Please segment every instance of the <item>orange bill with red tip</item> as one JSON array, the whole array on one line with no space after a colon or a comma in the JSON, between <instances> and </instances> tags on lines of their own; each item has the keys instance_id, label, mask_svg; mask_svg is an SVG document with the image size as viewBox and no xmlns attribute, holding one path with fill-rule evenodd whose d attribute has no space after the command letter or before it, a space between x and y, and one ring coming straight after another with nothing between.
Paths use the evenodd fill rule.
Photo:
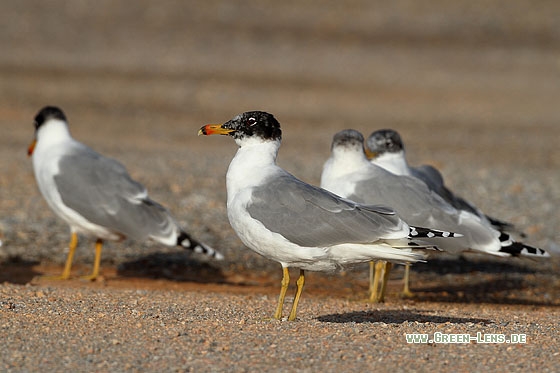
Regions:
<instances>
[{"instance_id":1,"label":"orange bill with red tip","mask_svg":"<svg viewBox=\"0 0 560 373\"><path fill-rule=\"evenodd\" d=\"M33 139L33 140L30 144L28 148L28 156L31 156L33 152L36 145L37 140L35 139Z\"/></svg>"},{"instance_id":2,"label":"orange bill with red tip","mask_svg":"<svg viewBox=\"0 0 560 373\"><path fill-rule=\"evenodd\" d=\"M201 135L213 135L217 134L222 135L227 135L234 131L235 130L223 128L221 124L209 124L204 126L203 126L199 129L198 133L199 137Z\"/></svg>"}]
</instances>

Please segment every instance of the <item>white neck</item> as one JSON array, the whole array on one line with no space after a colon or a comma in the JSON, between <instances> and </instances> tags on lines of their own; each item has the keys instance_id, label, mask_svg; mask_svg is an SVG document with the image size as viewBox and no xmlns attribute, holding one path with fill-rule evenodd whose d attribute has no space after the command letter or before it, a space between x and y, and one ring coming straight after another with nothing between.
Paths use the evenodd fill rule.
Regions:
<instances>
[{"instance_id":1,"label":"white neck","mask_svg":"<svg viewBox=\"0 0 560 373\"><path fill-rule=\"evenodd\" d=\"M280 141L263 141L260 139L249 138L235 140L240 147L231 162L227 172L226 179L228 204L240 190L251 187L258 184L266 177L272 173L280 171L280 169L276 164L276 159L280 145Z\"/></svg>"},{"instance_id":2,"label":"white neck","mask_svg":"<svg viewBox=\"0 0 560 373\"><path fill-rule=\"evenodd\" d=\"M45 123L38 129L37 134L37 150L42 148L46 148L59 143L67 141L72 139L66 122L61 120L55 119L51 119Z\"/></svg>"},{"instance_id":3,"label":"white neck","mask_svg":"<svg viewBox=\"0 0 560 373\"><path fill-rule=\"evenodd\" d=\"M355 186L350 180L354 180L370 173L372 168L376 168L367 160L363 151L358 149L339 148L332 150L330 158L325 162L321 176L321 187L330 191L343 197L347 197L353 194Z\"/></svg>"},{"instance_id":4,"label":"white neck","mask_svg":"<svg viewBox=\"0 0 560 373\"><path fill-rule=\"evenodd\" d=\"M371 163L381 167L394 174L399 175L411 175L410 169L406 160L404 151L401 151L397 153L385 153L371 159Z\"/></svg>"},{"instance_id":5,"label":"white neck","mask_svg":"<svg viewBox=\"0 0 560 373\"><path fill-rule=\"evenodd\" d=\"M335 177L339 177L356 172L357 171L371 166L368 161L363 152L356 149L352 149L341 147L332 150L330 157L325 164L325 167L330 167Z\"/></svg>"}]
</instances>

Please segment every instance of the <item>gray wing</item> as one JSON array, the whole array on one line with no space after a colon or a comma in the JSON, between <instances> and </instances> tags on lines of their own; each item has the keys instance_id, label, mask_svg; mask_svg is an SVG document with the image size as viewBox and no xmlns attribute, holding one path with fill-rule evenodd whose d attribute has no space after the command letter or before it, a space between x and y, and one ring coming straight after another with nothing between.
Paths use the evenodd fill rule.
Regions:
<instances>
[{"instance_id":1,"label":"gray wing","mask_svg":"<svg viewBox=\"0 0 560 373\"><path fill-rule=\"evenodd\" d=\"M410 169L413 176L418 178L426 183L430 189L439 193L439 190L444 187L444 181L442 176L440 172L435 168L431 166L427 165L423 165L419 167L411 167Z\"/></svg>"},{"instance_id":2,"label":"gray wing","mask_svg":"<svg viewBox=\"0 0 560 373\"><path fill-rule=\"evenodd\" d=\"M517 230L513 224L485 214L474 205L460 196L454 194L451 190L446 187L441 173L433 167L428 165L424 165L416 168L411 168L412 174L426 183L430 190L435 192L454 207L459 210L467 211L487 220L495 228L502 232L506 231L510 232L514 232L524 237L524 233Z\"/></svg>"},{"instance_id":3,"label":"gray wing","mask_svg":"<svg viewBox=\"0 0 560 373\"><path fill-rule=\"evenodd\" d=\"M408 224L431 227L444 230L456 231L459 220L457 210L428 188L426 184L414 177L396 175L376 166L374 170L368 168L368 174L358 181L353 194L347 197L359 203L372 203L390 205Z\"/></svg>"},{"instance_id":4,"label":"gray wing","mask_svg":"<svg viewBox=\"0 0 560 373\"><path fill-rule=\"evenodd\" d=\"M128 237L141 241L151 237L168 237L177 230L177 225L166 209L162 206L148 198L145 187L131 178L123 165L116 160L105 157L80 143L66 155L62 157L59 163L60 172L54 178L63 203L91 222Z\"/></svg>"},{"instance_id":5,"label":"gray wing","mask_svg":"<svg viewBox=\"0 0 560 373\"><path fill-rule=\"evenodd\" d=\"M267 229L280 234L290 241L304 247L326 247L346 243L370 243L389 236L393 238L396 232L403 232L403 222L392 209L381 206L371 206L359 205L351 201L343 199L323 189L306 184L287 173L273 176L264 185L254 188L251 201L247 208L250 215L254 218L262 222Z\"/></svg>"},{"instance_id":6,"label":"gray wing","mask_svg":"<svg viewBox=\"0 0 560 373\"><path fill-rule=\"evenodd\" d=\"M456 195L445 186L444 180L440 172L432 166L424 165L419 167L411 168L412 174L426 183L429 189L435 192L454 207L458 209L470 212L481 217L484 215L473 205L461 197Z\"/></svg>"}]
</instances>

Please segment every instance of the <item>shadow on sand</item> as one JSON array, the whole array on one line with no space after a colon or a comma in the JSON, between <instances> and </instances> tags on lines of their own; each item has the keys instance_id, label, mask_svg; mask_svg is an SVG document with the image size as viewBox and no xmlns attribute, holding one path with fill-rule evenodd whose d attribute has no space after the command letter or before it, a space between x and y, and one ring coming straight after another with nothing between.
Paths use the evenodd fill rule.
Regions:
<instances>
[{"instance_id":1,"label":"shadow on sand","mask_svg":"<svg viewBox=\"0 0 560 373\"><path fill-rule=\"evenodd\" d=\"M164 279L181 282L214 283L223 283L227 280L221 270L209 262L202 262L195 259L187 253L181 252L177 253L155 253L127 262L120 264L117 269L117 275L124 277L139 277L157 279Z\"/></svg>"},{"instance_id":2,"label":"shadow on sand","mask_svg":"<svg viewBox=\"0 0 560 373\"><path fill-rule=\"evenodd\" d=\"M14 256L6 259L0 263L0 283L6 282L16 284L26 284L32 281L32 279L40 274L33 269L33 267L39 264L39 261L31 261L25 260L18 256Z\"/></svg>"},{"instance_id":3,"label":"shadow on sand","mask_svg":"<svg viewBox=\"0 0 560 373\"><path fill-rule=\"evenodd\" d=\"M333 314L316 317L318 321L336 323L374 323L378 322L392 324L401 324L405 322L415 322L427 323L427 322L439 324L448 322L453 323L491 323L492 321L486 319L449 317L425 314L420 311L410 311L399 309L394 310L386 310L360 311L341 314Z\"/></svg>"}]
</instances>

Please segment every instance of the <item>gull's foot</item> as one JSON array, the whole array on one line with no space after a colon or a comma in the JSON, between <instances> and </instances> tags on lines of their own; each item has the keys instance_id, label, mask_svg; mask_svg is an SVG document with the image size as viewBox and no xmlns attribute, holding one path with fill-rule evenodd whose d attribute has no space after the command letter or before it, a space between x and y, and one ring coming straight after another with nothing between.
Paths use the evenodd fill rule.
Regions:
<instances>
[{"instance_id":1,"label":"gull's foot","mask_svg":"<svg viewBox=\"0 0 560 373\"><path fill-rule=\"evenodd\" d=\"M105 280L106 279L102 276L98 275L92 275L79 276L80 280L94 282L104 282Z\"/></svg>"},{"instance_id":2,"label":"gull's foot","mask_svg":"<svg viewBox=\"0 0 560 373\"><path fill-rule=\"evenodd\" d=\"M400 294L400 298L406 299L410 299L415 297L415 293L414 293L409 290L403 290Z\"/></svg>"},{"instance_id":3,"label":"gull's foot","mask_svg":"<svg viewBox=\"0 0 560 373\"><path fill-rule=\"evenodd\" d=\"M287 316L279 318L273 316L271 317L264 317L258 320L265 322L278 322L287 321L288 317Z\"/></svg>"},{"instance_id":4,"label":"gull's foot","mask_svg":"<svg viewBox=\"0 0 560 373\"><path fill-rule=\"evenodd\" d=\"M366 303L375 304L384 303L384 297L383 297L378 294L371 294L370 297L364 300L362 300Z\"/></svg>"}]
</instances>

